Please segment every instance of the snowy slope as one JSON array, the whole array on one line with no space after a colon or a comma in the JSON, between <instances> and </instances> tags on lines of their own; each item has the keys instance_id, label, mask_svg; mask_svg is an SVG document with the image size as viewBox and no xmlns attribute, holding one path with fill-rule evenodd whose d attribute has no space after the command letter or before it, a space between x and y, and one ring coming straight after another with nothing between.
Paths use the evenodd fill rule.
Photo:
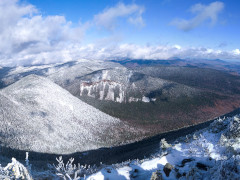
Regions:
<instances>
[{"instance_id":1,"label":"snowy slope","mask_svg":"<svg viewBox=\"0 0 240 180\"><path fill-rule=\"evenodd\" d=\"M240 116L236 116L232 118L220 119L215 121L207 128L189 135L184 138L180 138L175 141L171 147L165 148L167 143L162 143L159 153L155 154L153 158L147 159L140 161L125 162L111 166L107 166L96 173L87 177L88 180L102 180L106 179L113 180L128 180L132 179L141 180L149 180L154 172L158 172L162 179L179 179L183 180L188 179L203 179L207 180L232 179L240 179L240 154L239 156L240 148ZM167 177L163 170L166 163L170 163L174 168Z\"/></svg>"},{"instance_id":2,"label":"snowy slope","mask_svg":"<svg viewBox=\"0 0 240 180\"><path fill-rule=\"evenodd\" d=\"M161 180L173 180L177 179L184 180L235 180L240 179L240 115L237 116L225 119L225 118L216 120L207 128L197 131L193 134L190 134L185 137L181 137L171 144L168 144L164 139L160 140L160 147L157 153L153 154L151 158L140 160L136 160L124 162L107 166L102 164L100 168L95 166L91 167L86 165L84 166L75 166L73 157L66 164L61 157L57 158L58 163L55 167L55 170L52 169L47 171L31 171L32 176L37 179L59 179L80 180L131 180L157 180L156 175ZM173 167L168 176L165 169L167 162ZM8 166L16 164L21 165L14 158L12 163L8 164ZM6 173L6 169L0 168L0 175ZM153 175L155 175L155 179L151 179ZM26 168L23 165L22 168Z\"/></svg>"},{"instance_id":3,"label":"snowy slope","mask_svg":"<svg viewBox=\"0 0 240 180\"><path fill-rule=\"evenodd\" d=\"M93 72L96 71L108 68L122 66L117 63L108 62L104 61L88 60L81 59L81 60L64 63L48 64L44 65L26 66L11 67L7 67L6 66L7 70L1 73L0 71L0 78L1 80L5 85L6 86L15 82L28 75L33 74L39 75L47 77L52 80L52 81L65 88L66 88L69 87L70 89L74 88L69 86L77 82L78 82L78 89L79 87L79 82L78 78L82 76Z\"/></svg>"},{"instance_id":4,"label":"snowy slope","mask_svg":"<svg viewBox=\"0 0 240 180\"><path fill-rule=\"evenodd\" d=\"M134 134L134 129L124 124L118 119L112 117L94 108L78 99L62 88L49 80L45 78L34 75L30 75L11 85L1 91L0 96L0 115L1 139L2 145L9 146L17 149L51 153L69 153L97 148L105 146L111 146L121 143L126 136L131 135L131 130Z\"/></svg>"}]
</instances>

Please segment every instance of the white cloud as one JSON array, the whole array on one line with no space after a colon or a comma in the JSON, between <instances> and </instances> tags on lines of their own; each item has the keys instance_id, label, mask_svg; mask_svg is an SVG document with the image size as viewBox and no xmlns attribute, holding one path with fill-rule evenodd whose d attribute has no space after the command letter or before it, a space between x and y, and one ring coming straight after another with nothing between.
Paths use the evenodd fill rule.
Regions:
<instances>
[{"instance_id":1,"label":"white cloud","mask_svg":"<svg viewBox=\"0 0 240 180\"><path fill-rule=\"evenodd\" d=\"M199 26L205 22L209 20L211 21L211 25L214 25L217 21L219 13L224 9L224 3L216 1L217 2L210 3L209 5L197 4L191 7L190 11L196 16L189 20L183 19L177 19L173 20L170 24L175 26L180 29L184 31L189 31Z\"/></svg>"},{"instance_id":2,"label":"white cloud","mask_svg":"<svg viewBox=\"0 0 240 180\"><path fill-rule=\"evenodd\" d=\"M80 59L92 59L101 60L126 58L139 59L168 59L174 57L184 58L225 59L236 59L240 60L240 52L238 48L232 51L224 51L202 48L188 48L178 45L168 46L164 45L152 46L143 46L132 44L120 44L120 40L118 36L103 39L94 44L82 45L82 39L85 32L89 25L88 23L74 27L72 26L71 22L66 20L64 16L42 16L34 6L27 4L22 4L15 0L0 0L0 65L14 65L48 63L63 62ZM125 17L128 22L139 25L144 24L141 15L145 9L135 4L129 5L119 4L113 7L106 9L101 13L95 16L94 21L100 25L109 28L113 28L115 20L120 17ZM200 11L204 9L201 5L193 7L192 12Z\"/></svg>"},{"instance_id":3,"label":"white cloud","mask_svg":"<svg viewBox=\"0 0 240 180\"><path fill-rule=\"evenodd\" d=\"M188 58L193 59L213 59L236 60L240 60L240 51L237 49L233 51L224 51L215 49L197 48L188 48L177 45L169 46L164 45L152 46L142 46L133 44L107 45L97 45L93 44L83 45L78 44L72 45L69 44L68 46L64 46L64 48L55 49L54 51L43 51L36 54L30 54L32 53L24 54L19 53L8 59L9 64L0 63L0 64L4 65L19 64L30 64L28 63L34 64L45 63L45 64L57 62L65 62L73 60L84 59L100 60L121 59L127 58L136 59L149 59L154 60L163 59L170 59L176 57L184 59Z\"/></svg>"},{"instance_id":4,"label":"white cloud","mask_svg":"<svg viewBox=\"0 0 240 180\"><path fill-rule=\"evenodd\" d=\"M174 57L184 58L201 59L240 59L240 54L235 53L240 51L233 51L235 52L229 51L223 51L215 49L197 48L185 48L178 45L168 46L164 45L152 46L142 46L131 44L123 44L118 46L105 48L101 48L101 54L97 53L100 49L97 46L91 49L95 49L94 56L96 56L91 58L102 59L122 58L143 59L151 59L155 60L160 59L170 59Z\"/></svg>"},{"instance_id":5,"label":"white cloud","mask_svg":"<svg viewBox=\"0 0 240 180\"><path fill-rule=\"evenodd\" d=\"M240 55L240 50L239 49L235 49L234 51L233 49L233 53L237 55Z\"/></svg>"},{"instance_id":6,"label":"white cloud","mask_svg":"<svg viewBox=\"0 0 240 180\"><path fill-rule=\"evenodd\" d=\"M86 23L73 27L71 22L66 20L65 16L42 16L35 6L28 4L24 4L17 0L0 0L0 64L6 64L4 65L15 64L45 63L74 60L79 57L80 52L84 57L86 53L81 51L83 49L87 49L88 52L92 50L88 46L84 47L80 45L82 42L83 36L89 26L94 24L108 28L112 28L114 23L118 18L123 17L130 23L137 25L143 25L142 13L144 12L144 8L135 4L127 5L120 3L113 7L106 9L101 13L95 16L93 20L90 20Z\"/></svg>"},{"instance_id":7,"label":"white cloud","mask_svg":"<svg viewBox=\"0 0 240 180\"><path fill-rule=\"evenodd\" d=\"M223 51L215 49L197 48L185 48L178 45L168 46L163 45L153 46L143 46L132 44L122 44L113 46L113 45L106 46L90 44L85 46L81 46L69 47L69 50L64 52L62 50L61 53L63 53L55 56L60 58L64 53L67 58L67 55L73 59L88 59L99 60L120 59L124 58L139 59L150 59L154 60L163 59L170 59L176 57L180 58L203 59L221 59L228 60L235 59L240 59L240 54L235 53L240 51Z\"/></svg>"},{"instance_id":8,"label":"white cloud","mask_svg":"<svg viewBox=\"0 0 240 180\"><path fill-rule=\"evenodd\" d=\"M69 44L82 42L81 41L84 31L85 26L80 26L73 28L70 21L66 21L65 16L49 16L43 17L34 6L26 4L22 4L15 0L0 0L0 57L1 61L7 64L13 62L7 62L13 60L26 62L27 61L35 61L35 56L46 54L54 51L58 51L65 48ZM49 58L45 56L45 57L41 56L44 58ZM15 62L20 63L22 62Z\"/></svg>"},{"instance_id":9,"label":"white cloud","mask_svg":"<svg viewBox=\"0 0 240 180\"><path fill-rule=\"evenodd\" d=\"M179 45L175 45L173 46L179 50L181 49L181 46Z\"/></svg>"},{"instance_id":10,"label":"white cloud","mask_svg":"<svg viewBox=\"0 0 240 180\"><path fill-rule=\"evenodd\" d=\"M13 26L18 22L19 18L23 17L24 16L31 16L32 14L37 12L37 8L36 10L35 7L31 5L17 5L17 0L1 0L0 3L0 32L6 31L9 30L8 28Z\"/></svg>"},{"instance_id":11,"label":"white cloud","mask_svg":"<svg viewBox=\"0 0 240 180\"><path fill-rule=\"evenodd\" d=\"M106 28L111 30L115 28L116 19L120 18L121 17L127 18L128 22L133 24L135 25L144 26L144 22L142 18L142 14L144 11L144 7L134 4L128 5L122 4L124 3L120 3L115 6L110 8L105 9L103 12L98 14L94 16L94 22L95 22L97 26L102 26Z\"/></svg>"}]
</instances>

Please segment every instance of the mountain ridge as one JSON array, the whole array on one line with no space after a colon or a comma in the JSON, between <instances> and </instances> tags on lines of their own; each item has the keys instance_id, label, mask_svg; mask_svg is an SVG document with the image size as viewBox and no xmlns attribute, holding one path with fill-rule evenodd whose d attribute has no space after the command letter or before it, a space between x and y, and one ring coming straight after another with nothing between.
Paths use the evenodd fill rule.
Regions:
<instances>
[{"instance_id":1,"label":"mountain ridge","mask_svg":"<svg viewBox=\"0 0 240 180\"><path fill-rule=\"evenodd\" d=\"M13 148L18 148L22 150L32 150L38 152L63 153L70 153L103 147L107 147L124 142L125 136L136 133L134 129L123 123L118 119L110 116L85 103L73 96L68 92L46 78L35 75L30 75L1 90L1 94L3 94L11 100L9 102L16 102L13 107L12 103L8 109L1 107L3 120L13 124L11 127L13 132L22 129L22 135L17 135L22 141L11 143L11 139L4 140L4 138L1 140ZM9 109L15 109L18 111L22 111L17 119L21 119L21 124L15 125L16 121ZM31 140L27 146L27 135ZM8 111L8 117L3 117ZM4 124L1 125L5 128Z\"/></svg>"}]
</instances>

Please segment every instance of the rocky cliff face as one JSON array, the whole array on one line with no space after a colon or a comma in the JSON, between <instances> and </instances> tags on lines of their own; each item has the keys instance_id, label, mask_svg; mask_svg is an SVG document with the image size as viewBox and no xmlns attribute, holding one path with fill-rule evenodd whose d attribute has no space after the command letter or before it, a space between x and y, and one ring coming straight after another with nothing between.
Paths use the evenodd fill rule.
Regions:
<instances>
[{"instance_id":1,"label":"rocky cliff face","mask_svg":"<svg viewBox=\"0 0 240 180\"><path fill-rule=\"evenodd\" d=\"M198 91L192 88L169 81L158 78L153 78L153 77L124 68L116 68L112 69L99 71L97 73L85 76L81 78L80 91L80 96L86 96L94 98L100 100L112 101L120 103L141 102L147 103L156 101L161 95L170 97L171 98L175 98L181 96L190 96Z\"/></svg>"},{"instance_id":2,"label":"rocky cliff face","mask_svg":"<svg viewBox=\"0 0 240 180\"><path fill-rule=\"evenodd\" d=\"M126 102L126 86L120 83L108 80L102 80L98 82L89 82L91 83L86 82L82 82L80 85L80 96L84 96L84 95L95 98L101 100L108 100L117 102L122 103L122 102Z\"/></svg>"}]
</instances>

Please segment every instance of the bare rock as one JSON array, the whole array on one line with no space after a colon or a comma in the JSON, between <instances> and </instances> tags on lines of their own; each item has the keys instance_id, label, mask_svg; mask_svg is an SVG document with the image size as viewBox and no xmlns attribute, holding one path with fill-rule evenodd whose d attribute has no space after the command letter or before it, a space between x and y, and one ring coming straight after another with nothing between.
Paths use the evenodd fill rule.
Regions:
<instances>
[{"instance_id":1,"label":"bare rock","mask_svg":"<svg viewBox=\"0 0 240 180\"><path fill-rule=\"evenodd\" d=\"M167 177L169 177L170 172L171 172L174 167L169 163L166 163L166 164L163 169L163 170Z\"/></svg>"}]
</instances>

